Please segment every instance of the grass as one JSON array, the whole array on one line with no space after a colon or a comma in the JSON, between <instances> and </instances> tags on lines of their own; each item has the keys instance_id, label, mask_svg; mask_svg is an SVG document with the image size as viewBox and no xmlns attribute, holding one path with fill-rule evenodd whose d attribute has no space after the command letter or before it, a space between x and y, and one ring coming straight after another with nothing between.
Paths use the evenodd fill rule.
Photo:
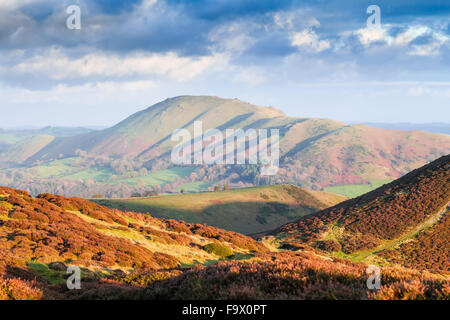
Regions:
<instances>
[{"instance_id":1,"label":"grass","mask_svg":"<svg viewBox=\"0 0 450 320\"><path fill-rule=\"evenodd\" d=\"M67 158L65 159L52 161L44 165L37 166L27 169L27 173L32 174L36 178L63 177L69 175L73 172L72 162L77 158Z\"/></svg>"},{"instance_id":2,"label":"grass","mask_svg":"<svg viewBox=\"0 0 450 320\"><path fill-rule=\"evenodd\" d=\"M67 282L63 275L67 275L65 271L58 271L52 270L45 264L32 262L28 262L28 267L35 272L39 276L46 280L51 284L59 284Z\"/></svg>"},{"instance_id":3,"label":"grass","mask_svg":"<svg viewBox=\"0 0 450 320\"><path fill-rule=\"evenodd\" d=\"M226 258L232 256L234 253L232 249L227 246L223 245L219 243L211 243L204 246L204 250L209 253L214 254L218 256Z\"/></svg>"},{"instance_id":4,"label":"grass","mask_svg":"<svg viewBox=\"0 0 450 320\"><path fill-rule=\"evenodd\" d=\"M324 191L345 196L349 198L354 198L376 189L380 187L385 184L389 183L393 180L371 180L371 182L367 184L354 184L335 186L324 188Z\"/></svg>"},{"instance_id":5,"label":"grass","mask_svg":"<svg viewBox=\"0 0 450 320\"><path fill-rule=\"evenodd\" d=\"M137 178L132 178L117 180L117 182L128 183L126 184L135 185L140 182L145 185L161 185L173 182L178 179L187 177L193 172L195 171L196 167L177 167L169 169L163 170L149 174L145 176L135 177Z\"/></svg>"},{"instance_id":6,"label":"grass","mask_svg":"<svg viewBox=\"0 0 450 320\"><path fill-rule=\"evenodd\" d=\"M81 180L85 181L92 178L96 183L110 184L125 183L134 186L140 185L145 186L164 185L189 176L197 168L193 167L178 167L164 170L148 174L148 175L131 178L116 178L113 171L107 168L99 168L95 167L89 168L78 168L72 164L78 158L66 158L49 162L44 164L26 169L27 174L37 179L56 178L75 180ZM208 189L208 184L197 183L199 184L188 184L179 188L183 188L188 192L195 192L201 189Z\"/></svg>"},{"instance_id":7,"label":"grass","mask_svg":"<svg viewBox=\"0 0 450 320\"><path fill-rule=\"evenodd\" d=\"M27 264L30 269L34 271L37 275L45 280L49 283L53 285L61 284L66 283L67 275L68 277L67 271L58 271L50 269L48 265L43 263L33 262L28 262ZM106 273L105 274L106 270L101 271L92 271L85 268L81 268L81 279L91 277L93 276L97 279L105 277Z\"/></svg>"},{"instance_id":8,"label":"grass","mask_svg":"<svg viewBox=\"0 0 450 320\"><path fill-rule=\"evenodd\" d=\"M104 182L108 181L108 180L112 174L112 171L108 170L96 169L87 169L82 171L81 171L65 177L66 178L73 180L79 180L79 179L83 180L92 179L98 182Z\"/></svg>"},{"instance_id":9,"label":"grass","mask_svg":"<svg viewBox=\"0 0 450 320\"><path fill-rule=\"evenodd\" d=\"M197 260L199 264L213 259L215 256L199 248L193 248L180 245L166 244L150 238L132 229L124 230L117 229L119 225L116 223L110 223L94 219L79 212L71 211L70 212L75 214L79 217L90 223L94 223L98 224L97 230L101 233L110 236L112 236L124 239L140 245L154 252L162 252L174 256L182 263L187 265L192 264ZM205 239L192 236L192 241L200 247ZM126 218L131 222L141 224L139 221L135 221L131 218Z\"/></svg>"},{"instance_id":10,"label":"grass","mask_svg":"<svg viewBox=\"0 0 450 320\"><path fill-rule=\"evenodd\" d=\"M181 186L177 189L183 189L188 193L192 193L201 192L209 190L209 188L216 186L218 184L215 182L194 182L192 183L188 183Z\"/></svg>"},{"instance_id":11,"label":"grass","mask_svg":"<svg viewBox=\"0 0 450 320\"><path fill-rule=\"evenodd\" d=\"M246 188L215 192L207 192L192 194L174 195L144 198L116 199L94 199L93 201L108 207L127 211L144 212L149 213L153 216L161 218L181 220L192 223L203 223L221 228L246 234L250 234L270 230L304 215L309 214L329 206L331 201L334 205L345 198L326 193L318 195L293 186L278 185L252 188ZM324 198L330 200L325 203Z\"/></svg>"}]
</instances>

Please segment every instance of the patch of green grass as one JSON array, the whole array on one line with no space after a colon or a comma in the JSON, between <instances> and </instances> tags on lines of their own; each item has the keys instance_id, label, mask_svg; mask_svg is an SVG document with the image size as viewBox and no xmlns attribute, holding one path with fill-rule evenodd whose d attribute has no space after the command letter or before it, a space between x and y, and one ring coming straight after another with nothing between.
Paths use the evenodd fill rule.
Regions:
<instances>
[{"instance_id":1,"label":"patch of green grass","mask_svg":"<svg viewBox=\"0 0 450 320\"><path fill-rule=\"evenodd\" d=\"M177 189L183 189L186 191L184 192L192 193L206 191L211 187L215 186L218 184L215 182L194 182L192 183L188 183L181 186Z\"/></svg>"},{"instance_id":2,"label":"patch of green grass","mask_svg":"<svg viewBox=\"0 0 450 320\"><path fill-rule=\"evenodd\" d=\"M341 195L345 196L349 198L354 198L376 189L380 187L385 184L389 183L393 180L371 180L371 182L367 184L354 184L335 186L325 188L324 191Z\"/></svg>"},{"instance_id":3,"label":"patch of green grass","mask_svg":"<svg viewBox=\"0 0 450 320\"><path fill-rule=\"evenodd\" d=\"M65 177L66 178L68 178L72 180L77 180L81 179L82 180L93 179L98 182L105 182L109 179L112 174L113 173L109 170L90 169L86 169L86 170L81 171Z\"/></svg>"},{"instance_id":4,"label":"patch of green grass","mask_svg":"<svg viewBox=\"0 0 450 320\"><path fill-rule=\"evenodd\" d=\"M176 167L174 168L168 169L148 174L149 175L132 178L118 180L115 182L119 182L126 183L131 185L135 185L141 183L146 186L157 185L161 185L174 182L179 179L187 177L197 169L194 167Z\"/></svg>"},{"instance_id":5,"label":"patch of green grass","mask_svg":"<svg viewBox=\"0 0 450 320\"><path fill-rule=\"evenodd\" d=\"M27 173L31 174L34 178L62 177L73 172L72 162L76 159L74 158L67 158L65 159L53 161L39 166L32 167L27 169Z\"/></svg>"},{"instance_id":6,"label":"patch of green grass","mask_svg":"<svg viewBox=\"0 0 450 320\"><path fill-rule=\"evenodd\" d=\"M45 264L33 262L29 262L28 267L34 271L39 276L46 280L51 284L59 284L67 282L63 275L66 275L66 272L62 271L58 271L52 270Z\"/></svg>"},{"instance_id":7,"label":"patch of green grass","mask_svg":"<svg viewBox=\"0 0 450 320\"><path fill-rule=\"evenodd\" d=\"M191 223L203 223L228 230L246 234L256 233L273 229L307 214L310 214L326 207L318 197L329 199L330 194L317 192L309 193L300 188L293 186L278 185L237 189L215 192L206 192L190 194L182 194L141 198L115 199L91 199L96 203L121 210L148 213L155 217L161 218L182 220ZM343 200L338 196L332 195L328 202L332 205Z\"/></svg>"},{"instance_id":8,"label":"patch of green grass","mask_svg":"<svg viewBox=\"0 0 450 320\"><path fill-rule=\"evenodd\" d=\"M232 249L227 246L224 245L219 243L212 243L205 245L203 249L207 252L213 254L214 254L220 257L226 258L232 256L234 253Z\"/></svg>"},{"instance_id":9,"label":"patch of green grass","mask_svg":"<svg viewBox=\"0 0 450 320\"><path fill-rule=\"evenodd\" d=\"M27 264L30 269L34 271L37 275L47 281L51 284L59 284L66 283L66 279L68 275L66 271L58 271L50 269L47 264L35 262L28 262ZM96 271L94 272L90 270L85 268L81 268L81 279L92 278L101 279L107 275L107 271ZM66 263L69 263L69 260L67 260Z\"/></svg>"}]
</instances>

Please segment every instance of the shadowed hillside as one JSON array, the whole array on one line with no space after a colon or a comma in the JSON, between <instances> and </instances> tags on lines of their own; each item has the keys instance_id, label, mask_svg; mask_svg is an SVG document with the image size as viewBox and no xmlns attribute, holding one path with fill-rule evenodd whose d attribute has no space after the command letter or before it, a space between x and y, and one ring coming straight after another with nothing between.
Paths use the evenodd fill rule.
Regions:
<instances>
[{"instance_id":1,"label":"shadowed hillside","mask_svg":"<svg viewBox=\"0 0 450 320\"><path fill-rule=\"evenodd\" d=\"M445 299L450 298L449 281L443 277L424 272L395 267L382 267L382 288L377 291L369 291L366 286L366 265L339 258L330 258L307 246L297 248L298 252L271 252L268 246L242 235L208 226L154 218L147 214L140 214L109 209L82 199L43 194L35 198L29 196L27 192L0 187L0 300L61 299L332 299ZM79 266L81 270L81 289L71 291L66 287L67 269L69 265Z\"/></svg>"},{"instance_id":2,"label":"shadowed hillside","mask_svg":"<svg viewBox=\"0 0 450 320\"><path fill-rule=\"evenodd\" d=\"M285 225L272 233L286 246L293 246L307 244L338 255L360 260L372 259L381 263L391 262L416 268L449 273L450 267L448 254L450 250L448 209L450 200L450 154L414 171L395 181L357 198L348 200L328 209L302 218L296 222Z\"/></svg>"},{"instance_id":3,"label":"shadowed hillside","mask_svg":"<svg viewBox=\"0 0 450 320\"><path fill-rule=\"evenodd\" d=\"M92 201L108 207L127 211L150 212L154 217L178 219L193 223L202 223L242 233L249 234L269 230L289 221L293 221L299 217L309 214L336 204L347 199L345 197L324 192L312 191L289 185L280 185L254 188L247 188L217 192L143 198L117 199L101 199Z\"/></svg>"},{"instance_id":4,"label":"shadowed hillside","mask_svg":"<svg viewBox=\"0 0 450 320\"><path fill-rule=\"evenodd\" d=\"M81 199L42 194L36 198L30 197L27 192L6 188L0 188L0 280L19 277L25 280L33 280L37 275L42 284L56 284L65 282L63 276L66 269L60 270L61 263L81 266L89 279L97 279L112 273L143 269L163 269L198 263L205 263L221 259L224 251L231 255L244 255L267 250L264 245L240 234L202 225L187 224L173 220L165 220L154 218L148 215L112 210Z\"/></svg>"}]
</instances>

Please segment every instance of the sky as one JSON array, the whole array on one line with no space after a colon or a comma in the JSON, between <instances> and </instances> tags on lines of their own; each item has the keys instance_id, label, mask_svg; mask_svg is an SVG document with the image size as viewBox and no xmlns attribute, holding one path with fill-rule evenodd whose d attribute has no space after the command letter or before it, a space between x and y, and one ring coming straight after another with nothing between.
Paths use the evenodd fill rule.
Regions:
<instances>
[{"instance_id":1,"label":"sky","mask_svg":"<svg viewBox=\"0 0 450 320\"><path fill-rule=\"evenodd\" d=\"M3 117L0 127L31 126L110 126L132 114L169 97L184 95L210 95L228 98L237 98L257 105L274 106L290 116L330 118L350 122L450 122L450 0L321 0L317 1L273 0L127 0L0 0L0 111ZM69 29L66 23L72 12L66 13L71 4L80 7L81 29ZM380 8L380 23L374 26L366 22L374 14L366 9L375 4Z\"/></svg>"}]
</instances>

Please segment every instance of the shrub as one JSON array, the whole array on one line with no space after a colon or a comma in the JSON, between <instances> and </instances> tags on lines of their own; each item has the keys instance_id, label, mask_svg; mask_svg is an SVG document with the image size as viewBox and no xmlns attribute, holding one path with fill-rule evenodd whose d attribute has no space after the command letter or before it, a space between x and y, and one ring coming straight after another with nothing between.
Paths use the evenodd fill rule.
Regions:
<instances>
[{"instance_id":1,"label":"shrub","mask_svg":"<svg viewBox=\"0 0 450 320\"><path fill-rule=\"evenodd\" d=\"M224 258L232 256L235 253L227 246L223 245L219 243L212 243L205 245L203 248L206 252L217 255L217 256L224 257Z\"/></svg>"},{"instance_id":2,"label":"shrub","mask_svg":"<svg viewBox=\"0 0 450 320\"><path fill-rule=\"evenodd\" d=\"M0 276L0 300L38 300L42 299L43 295L42 291L36 287L34 282L30 282L17 279L5 279Z\"/></svg>"},{"instance_id":3,"label":"shrub","mask_svg":"<svg viewBox=\"0 0 450 320\"><path fill-rule=\"evenodd\" d=\"M336 252L341 250L342 248L340 244L337 241L333 240L323 240L321 241L317 241L314 246L321 250L328 252Z\"/></svg>"}]
</instances>

